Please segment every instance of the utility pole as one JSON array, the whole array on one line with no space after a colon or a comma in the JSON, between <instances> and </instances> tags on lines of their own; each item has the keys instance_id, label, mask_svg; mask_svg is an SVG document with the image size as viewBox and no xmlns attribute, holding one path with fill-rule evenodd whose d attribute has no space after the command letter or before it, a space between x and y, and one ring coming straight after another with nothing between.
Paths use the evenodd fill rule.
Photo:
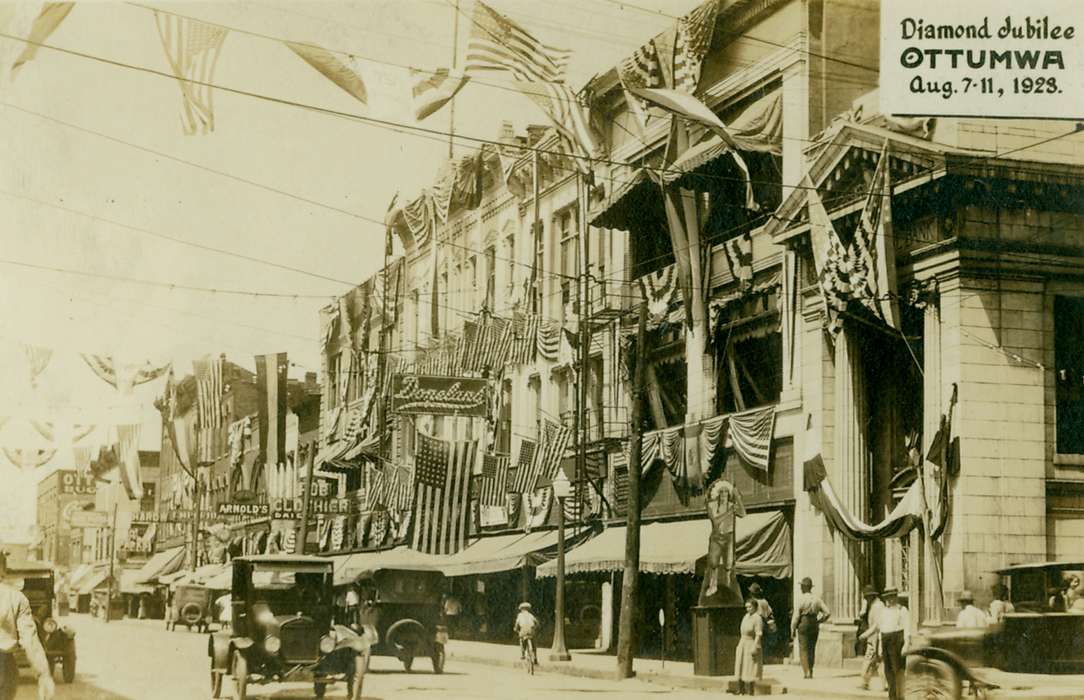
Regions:
<instances>
[{"instance_id":1,"label":"utility pole","mask_svg":"<svg viewBox=\"0 0 1084 700\"><path fill-rule=\"evenodd\" d=\"M590 290L588 282L589 260L589 233L587 221L588 192L584 173L578 173L578 223L580 232L579 243L579 295L579 346L578 359L580 370L579 375L577 408L578 446L575 472L573 483L579 489L586 479L586 444L588 440L588 427L586 419L586 410L588 398L590 329L589 325ZM580 499L583 494L578 490L573 490L572 498ZM578 505L583 508L582 500ZM595 416L595 420L599 421L599 416Z\"/></svg>"},{"instance_id":2,"label":"utility pole","mask_svg":"<svg viewBox=\"0 0 1084 700\"><path fill-rule=\"evenodd\" d=\"M194 509L192 517L193 524L192 545L193 549L192 562L192 572L198 568L199 538L200 526L201 496L201 483L199 477L199 467L206 463L199 462L193 472L194 487L193 491Z\"/></svg>"},{"instance_id":3,"label":"utility pole","mask_svg":"<svg viewBox=\"0 0 1084 700\"><path fill-rule=\"evenodd\" d=\"M118 510L118 504L114 502L113 507L112 522L110 531L109 558L109 584L107 589L104 620L107 624L111 619L111 612L114 588L117 587L115 576L116 544L116 537Z\"/></svg>"},{"instance_id":4,"label":"utility pole","mask_svg":"<svg viewBox=\"0 0 1084 700\"><path fill-rule=\"evenodd\" d=\"M532 294L531 305L534 313L542 314L542 287L541 283L542 257L542 237L543 229L540 216L540 170L538 150L536 146L532 153L532 181L533 195L532 242L531 293Z\"/></svg>"},{"instance_id":5,"label":"utility pole","mask_svg":"<svg viewBox=\"0 0 1084 700\"><path fill-rule=\"evenodd\" d=\"M636 649L636 615L638 600L640 545L640 467L642 448L642 402L646 361L646 300L641 300L638 321L636 351L632 393L631 420L631 440L628 470L628 489L626 505L626 547L619 623L617 679L624 679L634 676L633 661Z\"/></svg>"},{"instance_id":6,"label":"utility pole","mask_svg":"<svg viewBox=\"0 0 1084 700\"><path fill-rule=\"evenodd\" d=\"M460 5L459 0L455 0L453 12L453 33L451 66L453 74L457 66L459 25ZM453 99L448 106L449 110L448 156L449 161L453 158L454 152L455 118L455 100Z\"/></svg>"},{"instance_id":7,"label":"utility pole","mask_svg":"<svg viewBox=\"0 0 1084 700\"><path fill-rule=\"evenodd\" d=\"M313 490L314 467L316 447L316 443L309 443L307 450L307 475L305 483L305 490L303 500L303 510L298 541L295 546L295 553L301 554L305 554L308 534L312 492Z\"/></svg>"}]
</instances>

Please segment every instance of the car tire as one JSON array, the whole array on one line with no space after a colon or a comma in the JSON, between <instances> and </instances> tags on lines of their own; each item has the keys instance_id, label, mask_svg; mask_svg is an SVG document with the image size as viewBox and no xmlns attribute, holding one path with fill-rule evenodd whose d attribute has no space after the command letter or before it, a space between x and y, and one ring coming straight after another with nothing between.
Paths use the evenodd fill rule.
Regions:
<instances>
[{"instance_id":1,"label":"car tire","mask_svg":"<svg viewBox=\"0 0 1084 700\"><path fill-rule=\"evenodd\" d=\"M211 672L211 697L217 700L220 696L221 698L223 682L223 672L212 669Z\"/></svg>"},{"instance_id":2,"label":"car tire","mask_svg":"<svg viewBox=\"0 0 1084 700\"><path fill-rule=\"evenodd\" d=\"M65 684L70 684L74 682L76 674L76 657L74 649L68 649L65 653L62 659L62 679Z\"/></svg>"},{"instance_id":3,"label":"car tire","mask_svg":"<svg viewBox=\"0 0 1084 700\"><path fill-rule=\"evenodd\" d=\"M432 658L433 669L435 674L442 674L444 669L445 661L445 654L444 645L440 644L435 644L433 653L431 658Z\"/></svg>"},{"instance_id":4,"label":"car tire","mask_svg":"<svg viewBox=\"0 0 1084 700\"><path fill-rule=\"evenodd\" d=\"M906 700L960 700L962 696L962 681L957 671L946 662L936 659L923 658L909 666L906 671L904 686L904 696Z\"/></svg>"},{"instance_id":5,"label":"car tire","mask_svg":"<svg viewBox=\"0 0 1084 700\"><path fill-rule=\"evenodd\" d=\"M248 666L247 660L240 651L235 650L234 652L232 672L234 684L234 696L235 700L247 700Z\"/></svg>"},{"instance_id":6,"label":"car tire","mask_svg":"<svg viewBox=\"0 0 1084 700\"><path fill-rule=\"evenodd\" d=\"M405 655L401 658L404 668L407 673L411 672L414 659L413 655Z\"/></svg>"},{"instance_id":7,"label":"car tire","mask_svg":"<svg viewBox=\"0 0 1084 700\"><path fill-rule=\"evenodd\" d=\"M321 699L325 697L326 689L326 684L322 682L314 682L314 698Z\"/></svg>"}]
</instances>

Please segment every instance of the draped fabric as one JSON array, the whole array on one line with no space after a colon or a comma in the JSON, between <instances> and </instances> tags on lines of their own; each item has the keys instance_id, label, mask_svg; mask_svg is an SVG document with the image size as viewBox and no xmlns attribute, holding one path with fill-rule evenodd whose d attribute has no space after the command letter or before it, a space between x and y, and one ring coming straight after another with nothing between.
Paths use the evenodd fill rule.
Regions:
<instances>
[{"instance_id":1,"label":"draped fabric","mask_svg":"<svg viewBox=\"0 0 1084 700\"><path fill-rule=\"evenodd\" d=\"M55 449L10 448L5 447L3 450L6 457L13 465L23 470L33 470L47 463L56 453Z\"/></svg>"},{"instance_id":2,"label":"draped fabric","mask_svg":"<svg viewBox=\"0 0 1084 700\"><path fill-rule=\"evenodd\" d=\"M803 487L810 495L811 502L820 510L834 529L850 540L863 541L902 537L922 523L922 508L921 480L916 480L896 506L883 521L875 525L870 525L860 520L849 511L835 492L826 473L822 457L818 454L803 465Z\"/></svg>"},{"instance_id":3,"label":"draped fabric","mask_svg":"<svg viewBox=\"0 0 1084 700\"><path fill-rule=\"evenodd\" d=\"M775 406L766 407L734 414L729 417L729 435L735 451L745 464L766 473L769 468L770 453L774 430Z\"/></svg>"},{"instance_id":4,"label":"draped fabric","mask_svg":"<svg viewBox=\"0 0 1084 700\"><path fill-rule=\"evenodd\" d=\"M168 362L161 365L155 364L149 361L135 362L118 361L113 356L81 353L81 357L90 369L101 379L114 387L123 394L130 394L134 387L154 380L165 375L172 365Z\"/></svg>"},{"instance_id":5,"label":"draped fabric","mask_svg":"<svg viewBox=\"0 0 1084 700\"><path fill-rule=\"evenodd\" d=\"M654 324L661 323L669 313L670 305L678 299L678 291L676 269L675 265L669 265L661 270L647 274L639 279L640 286L647 301L648 311Z\"/></svg>"},{"instance_id":6,"label":"draped fabric","mask_svg":"<svg viewBox=\"0 0 1084 700\"><path fill-rule=\"evenodd\" d=\"M546 487L523 495L523 507L526 514L525 532L530 532L534 529L545 525L548 520L553 498L552 488Z\"/></svg>"},{"instance_id":7,"label":"draped fabric","mask_svg":"<svg viewBox=\"0 0 1084 700\"><path fill-rule=\"evenodd\" d=\"M549 319L542 319L538 327L536 348L538 355L542 358L551 361L557 361L559 356L562 334L560 325L557 321Z\"/></svg>"},{"instance_id":8,"label":"draped fabric","mask_svg":"<svg viewBox=\"0 0 1084 700\"><path fill-rule=\"evenodd\" d=\"M129 499L137 500L143 497L143 488L141 478L141 467L139 453L139 444L141 432L141 423L127 425L121 424L116 427L117 433L118 457L121 480Z\"/></svg>"},{"instance_id":9,"label":"draped fabric","mask_svg":"<svg viewBox=\"0 0 1084 700\"><path fill-rule=\"evenodd\" d=\"M697 423L647 432L642 435L641 473L646 474L657 460L664 464L679 494L686 495L699 492L705 484L708 473L723 442L728 422L734 416L717 416ZM774 417L774 407L770 407L771 413ZM627 459L627 455L623 455L621 459ZM769 446L771 438L769 433Z\"/></svg>"}]
</instances>

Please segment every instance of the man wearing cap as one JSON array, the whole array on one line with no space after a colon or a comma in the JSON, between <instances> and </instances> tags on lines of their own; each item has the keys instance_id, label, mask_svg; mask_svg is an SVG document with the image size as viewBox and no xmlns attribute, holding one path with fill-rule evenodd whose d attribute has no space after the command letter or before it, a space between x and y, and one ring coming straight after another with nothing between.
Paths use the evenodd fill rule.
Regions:
<instances>
[{"instance_id":1,"label":"man wearing cap","mask_svg":"<svg viewBox=\"0 0 1084 700\"><path fill-rule=\"evenodd\" d=\"M958 598L961 609L957 617L956 624L956 628L985 628L988 622L986 616L981 610L974 606L973 596L969 590L963 590Z\"/></svg>"},{"instance_id":2,"label":"man wearing cap","mask_svg":"<svg viewBox=\"0 0 1084 700\"><path fill-rule=\"evenodd\" d=\"M888 587L882 594L885 607L879 611L876 620L871 619L870 626L863 636L867 639L876 634L880 636L885 675L890 700L900 700L903 696L904 674L905 667L903 654L909 643L909 610L904 606L900 605L898 589Z\"/></svg>"},{"instance_id":3,"label":"man wearing cap","mask_svg":"<svg viewBox=\"0 0 1084 700\"><path fill-rule=\"evenodd\" d=\"M819 631L819 626L828 620L830 616L830 612L822 600L812 593L813 584L809 577L805 577L800 581L801 593L796 602L791 623L792 636L798 640L800 651L799 655L805 679L812 678L815 660L815 652Z\"/></svg>"},{"instance_id":4,"label":"man wearing cap","mask_svg":"<svg viewBox=\"0 0 1084 700\"><path fill-rule=\"evenodd\" d=\"M7 567L5 554L0 551L0 700L13 700L17 690L19 676L15 656L15 645L22 647L31 666L38 673L39 698L51 700L56 692L50 666L40 641L29 601L22 591L7 582Z\"/></svg>"},{"instance_id":5,"label":"man wearing cap","mask_svg":"<svg viewBox=\"0 0 1084 700\"><path fill-rule=\"evenodd\" d=\"M861 688L868 689L870 681L878 672L881 660L880 633L875 629L880 612L885 608L875 588L867 584L863 590L864 606L865 630L861 635L859 639L865 643Z\"/></svg>"},{"instance_id":6,"label":"man wearing cap","mask_svg":"<svg viewBox=\"0 0 1084 700\"><path fill-rule=\"evenodd\" d=\"M532 605L528 602L522 602L518 607L519 611L513 625L514 632L518 635L521 648L521 659L525 657L527 648L527 639L533 640L536 630L539 625L539 620L532 614ZM537 664L537 648L535 654L534 663Z\"/></svg>"}]
</instances>

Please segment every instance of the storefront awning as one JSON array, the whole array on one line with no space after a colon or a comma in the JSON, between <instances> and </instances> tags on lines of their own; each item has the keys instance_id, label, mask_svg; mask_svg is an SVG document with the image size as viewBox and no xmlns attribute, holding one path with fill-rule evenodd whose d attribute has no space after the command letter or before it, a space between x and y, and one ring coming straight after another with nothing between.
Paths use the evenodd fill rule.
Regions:
<instances>
[{"instance_id":1,"label":"storefront awning","mask_svg":"<svg viewBox=\"0 0 1084 700\"><path fill-rule=\"evenodd\" d=\"M442 557L420 553L404 546L400 546L391 549L334 556L334 584L338 586L352 583L360 577L369 575L373 572L382 569L392 569L434 571L439 571L438 563Z\"/></svg>"},{"instance_id":2,"label":"storefront awning","mask_svg":"<svg viewBox=\"0 0 1084 700\"><path fill-rule=\"evenodd\" d=\"M594 227L628 230L630 218L635 216L642 198L658 191L660 186L648 175L648 170L642 168L635 171L625 180L615 186L603 204L589 214L589 223Z\"/></svg>"},{"instance_id":3,"label":"storefront awning","mask_svg":"<svg viewBox=\"0 0 1084 700\"><path fill-rule=\"evenodd\" d=\"M169 585L172 587L183 585L192 586L206 586L206 582L211 578L221 573L223 569L231 565L215 564L210 564L199 567L194 571L185 572L182 576L170 580Z\"/></svg>"},{"instance_id":4,"label":"storefront awning","mask_svg":"<svg viewBox=\"0 0 1084 700\"><path fill-rule=\"evenodd\" d=\"M141 582L140 575L141 570L133 569L120 572L119 581L119 589L121 593L135 595L154 592L154 587Z\"/></svg>"},{"instance_id":5,"label":"storefront awning","mask_svg":"<svg viewBox=\"0 0 1084 700\"><path fill-rule=\"evenodd\" d=\"M740 575L788 578L792 576L791 532L784 515L776 510L762 513L752 513L736 520L735 571ZM711 527L707 519L689 521L648 523L641 528L640 570L647 573L666 574L696 574L697 561L705 556ZM581 573L597 571L614 571L623 569L626 527L612 527L566 554L566 573ZM556 562L549 562L537 568L536 574L543 577L556 575Z\"/></svg>"},{"instance_id":6,"label":"storefront awning","mask_svg":"<svg viewBox=\"0 0 1084 700\"><path fill-rule=\"evenodd\" d=\"M68 589L72 591L78 591L83 579L89 575L94 568L92 564L81 564L72 572L68 580Z\"/></svg>"},{"instance_id":7,"label":"storefront awning","mask_svg":"<svg viewBox=\"0 0 1084 700\"><path fill-rule=\"evenodd\" d=\"M232 587L232 565L227 564L220 572L209 578L205 581L204 586L213 591L229 591Z\"/></svg>"},{"instance_id":8,"label":"storefront awning","mask_svg":"<svg viewBox=\"0 0 1084 700\"><path fill-rule=\"evenodd\" d=\"M444 558L440 565L440 569L447 576L459 576L477 574L487 574L518 569L524 566L537 566L553 558L558 542L557 530L546 530L524 534L520 533L482 538L455 555Z\"/></svg>"},{"instance_id":9,"label":"storefront awning","mask_svg":"<svg viewBox=\"0 0 1084 700\"><path fill-rule=\"evenodd\" d=\"M104 570L99 570L84 579L80 584L78 591L78 595L89 595L96 589L102 586L106 581L108 577L108 571Z\"/></svg>"},{"instance_id":10,"label":"storefront awning","mask_svg":"<svg viewBox=\"0 0 1084 700\"><path fill-rule=\"evenodd\" d=\"M180 546L155 553L140 569L133 571L132 583L149 583L157 581L161 577L175 572L180 569L184 561L184 547Z\"/></svg>"}]
</instances>

